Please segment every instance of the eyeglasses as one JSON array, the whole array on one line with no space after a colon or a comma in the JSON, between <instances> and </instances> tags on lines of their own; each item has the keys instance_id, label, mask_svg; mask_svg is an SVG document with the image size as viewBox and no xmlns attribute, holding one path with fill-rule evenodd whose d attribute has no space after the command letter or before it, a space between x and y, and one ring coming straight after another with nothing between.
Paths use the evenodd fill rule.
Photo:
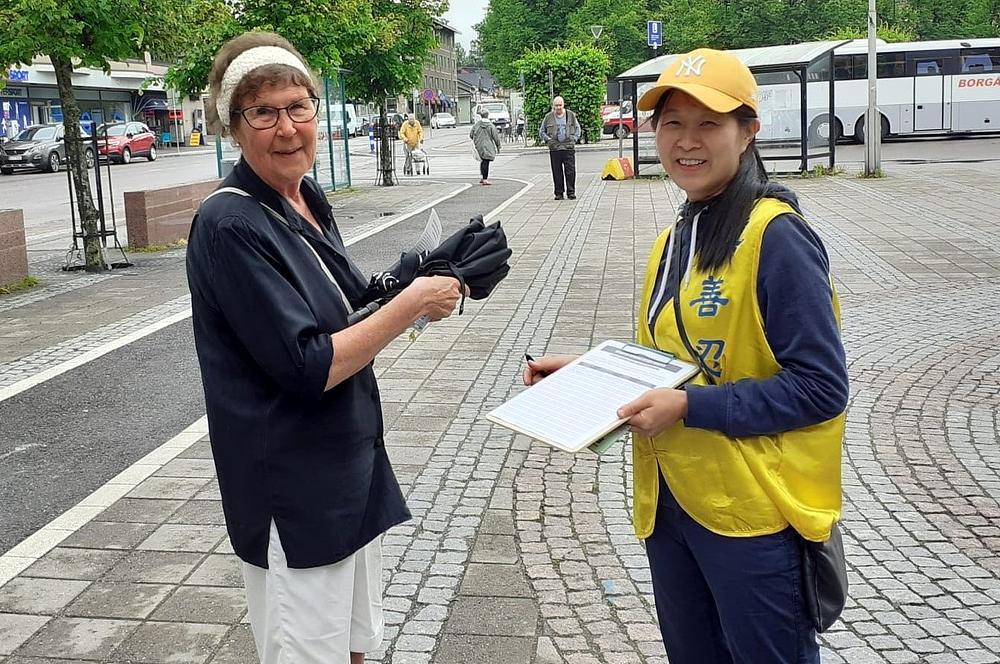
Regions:
<instances>
[{"instance_id":1,"label":"eyeglasses","mask_svg":"<svg viewBox=\"0 0 1000 664\"><path fill-rule=\"evenodd\" d=\"M304 123L312 121L317 115L320 99L310 96L294 102L286 107L278 108L267 106L255 106L240 110L234 110L233 114L240 114L250 127L259 130L267 130L277 125L281 113L283 109L294 123Z\"/></svg>"}]
</instances>

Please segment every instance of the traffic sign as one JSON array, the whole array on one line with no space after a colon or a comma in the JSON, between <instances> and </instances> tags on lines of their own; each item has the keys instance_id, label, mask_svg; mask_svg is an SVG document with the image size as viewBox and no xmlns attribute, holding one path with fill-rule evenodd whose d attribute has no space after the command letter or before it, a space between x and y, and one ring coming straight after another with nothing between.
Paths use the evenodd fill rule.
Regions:
<instances>
[{"instance_id":1,"label":"traffic sign","mask_svg":"<svg viewBox=\"0 0 1000 664\"><path fill-rule=\"evenodd\" d=\"M434 90L430 89L424 89L421 96L423 100L429 102L434 100L435 96Z\"/></svg>"},{"instance_id":2,"label":"traffic sign","mask_svg":"<svg viewBox=\"0 0 1000 664\"><path fill-rule=\"evenodd\" d=\"M661 21L647 21L647 44L655 49L663 45L662 30L662 25Z\"/></svg>"}]
</instances>

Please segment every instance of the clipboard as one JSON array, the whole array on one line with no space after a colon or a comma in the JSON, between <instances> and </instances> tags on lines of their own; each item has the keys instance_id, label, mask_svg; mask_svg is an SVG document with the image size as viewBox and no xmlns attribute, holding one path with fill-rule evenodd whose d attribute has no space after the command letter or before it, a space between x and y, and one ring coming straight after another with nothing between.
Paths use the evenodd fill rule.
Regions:
<instances>
[{"instance_id":1,"label":"clipboard","mask_svg":"<svg viewBox=\"0 0 1000 664\"><path fill-rule=\"evenodd\" d=\"M597 443L609 443L594 449L598 454L611 444L604 439L627 421L617 416L617 409L651 389L679 387L699 373L697 365L679 360L671 354L631 343L610 340L601 343L560 370L525 390L487 414L486 418L490 421L564 451L574 453Z\"/></svg>"}]
</instances>

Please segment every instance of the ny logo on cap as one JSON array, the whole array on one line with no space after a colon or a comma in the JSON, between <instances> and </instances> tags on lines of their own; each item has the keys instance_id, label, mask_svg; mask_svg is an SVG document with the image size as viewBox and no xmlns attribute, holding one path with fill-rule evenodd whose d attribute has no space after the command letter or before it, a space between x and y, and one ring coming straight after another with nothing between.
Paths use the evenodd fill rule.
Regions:
<instances>
[{"instance_id":1,"label":"ny logo on cap","mask_svg":"<svg viewBox=\"0 0 1000 664\"><path fill-rule=\"evenodd\" d=\"M704 57L700 55L694 57L689 54L681 64L676 73L676 76L700 76L706 61Z\"/></svg>"}]
</instances>

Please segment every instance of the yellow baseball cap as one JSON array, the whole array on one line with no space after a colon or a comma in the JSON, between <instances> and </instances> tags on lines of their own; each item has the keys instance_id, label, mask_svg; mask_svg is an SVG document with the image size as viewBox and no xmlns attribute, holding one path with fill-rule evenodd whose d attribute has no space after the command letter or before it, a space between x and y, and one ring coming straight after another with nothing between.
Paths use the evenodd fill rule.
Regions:
<instances>
[{"instance_id":1,"label":"yellow baseball cap","mask_svg":"<svg viewBox=\"0 0 1000 664\"><path fill-rule=\"evenodd\" d=\"M754 76L743 62L729 53L707 48L700 48L673 59L659 77L655 85L644 93L638 101L638 110L643 111L653 111L666 91L674 89L687 93L712 110L721 113L727 113L745 105L758 112L757 86Z\"/></svg>"}]
</instances>

